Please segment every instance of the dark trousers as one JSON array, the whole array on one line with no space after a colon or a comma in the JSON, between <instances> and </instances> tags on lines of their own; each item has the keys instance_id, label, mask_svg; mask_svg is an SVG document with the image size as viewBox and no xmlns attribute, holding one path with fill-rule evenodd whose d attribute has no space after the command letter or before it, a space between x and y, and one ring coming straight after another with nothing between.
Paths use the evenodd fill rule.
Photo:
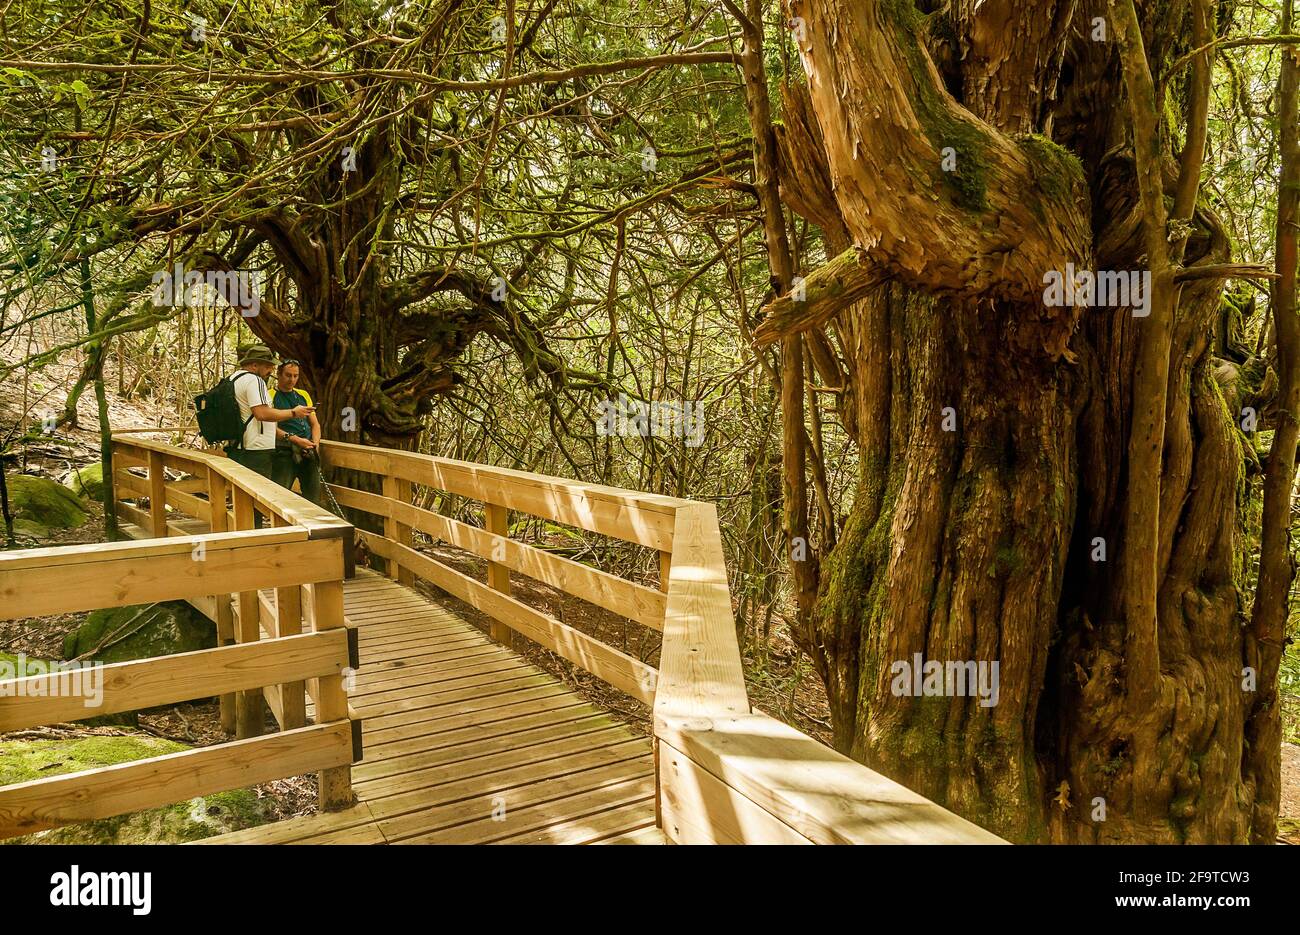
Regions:
<instances>
[{"instance_id":1,"label":"dark trousers","mask_svg":"<svg viewBox=\"0 0 1300 935\"><path fill-rule=\"evenodd\" d=\"M321 478L318 458L314 455L299 457L295 463L294 453L296 449L290 447L282 448L277 447L272 458L271 477L278 484L287 489L292 489L294 480L298 481L301 495L315 504L320 504L320 490Z\"/></svg>"},{"instance_id":2,"label":"dark trousers","mask_svg":"<svg viewBox=\"0 0 1300 935\"><path fill-rule=\"evenodd\" d=\"M248 468L268 479L272 479L272 450L268 449L260 450L248 450L240 448L227 449L227 453L231 460ZM254 528L263 528L262 516L254 509Z\"/></svg>"}]
</instances>

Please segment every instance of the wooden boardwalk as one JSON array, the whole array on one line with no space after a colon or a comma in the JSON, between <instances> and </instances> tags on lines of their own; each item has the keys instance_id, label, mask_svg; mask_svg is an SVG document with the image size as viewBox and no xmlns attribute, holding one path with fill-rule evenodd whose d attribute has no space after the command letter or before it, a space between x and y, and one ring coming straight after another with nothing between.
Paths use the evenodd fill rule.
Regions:
<instances>
[{"instance_id":1,"label":"wooden boardwalk","mask_svg":"<svg viewBox=\"0 0 1300 935\"><path fill-rule=\"evenodd\" d=\"M349 699L363 721L364 759L351 771L358 804L338 812L322 813L214 837L202 843L665 843L655 824L653 755L649 739L634 732L507 648L496 643L440 603L372 572L361 571L344 585L346 620L359 629L360 663Z\"/></svg>"},{"instance_id":2,"label":"wooden boardwalk","mask_svg":"<svg viewBox=\"0 0 1300 935\"><path fill-rule=\"evenodd\" d=\"M746 688L716 508L710 504L398 450L330 441L321 443L325 469L370 475L364 485L331 487L340 505L373 518L361 529L225 457L132 437L113 439L113 500L124 533L139 540L0 553L0 620L32 618L168 600L187 600L217 624L221 645L211 649L109 665L94 714L101 716L220 696L223 726L236 739L120 764L0 786L0 840L70 823L114 817L297 776L317 774L318 814L208 839L217 843L999 843L997 837L751 706ZM511 538L513 512L620 540L659 564L655 588ZM657 668L511 594L512 575L533 579L662 635ZM654 711L654 739L638 734L508 648L522 640L548 650ZM0 708L0 732L84 719L87 699L61 689L62 672L33 675ZM417 533L485 561L486 582L416 548ZM425 508L424 489L440 490L482 505L470 523ZM349 579L357 540L398 578L397 582L365 570ZM491 619L490 638L452 610L452 597ZM413 580L434 588L432 598L401 584Z\"/></svg>"}]
</instances>

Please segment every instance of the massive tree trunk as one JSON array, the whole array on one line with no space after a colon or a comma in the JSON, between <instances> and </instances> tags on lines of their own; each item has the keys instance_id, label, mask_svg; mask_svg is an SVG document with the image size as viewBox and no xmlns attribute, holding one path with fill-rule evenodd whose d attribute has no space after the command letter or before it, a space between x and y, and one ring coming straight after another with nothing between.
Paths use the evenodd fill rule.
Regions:
<instances>
[{"instance_id":1,"label":"massive tree trunk","mask_svg":"<svg viewBox=\"0 0 1300 935\"><path fill-rule=\"evenodd\" d=\"M1214 378L1213 339L1222 279L1165 280L1173 307L1142 318L1126 307L1046 307L1043 274L1075 269L1146 270L1149 257L1125 84L1115 41L1119 25L1101 2L960 1L926 19L905 0L793 0L808 89L788 92L781 152L786 203L823 227L834 262L808 276L806 298L778 298L757 335L767 341L822 323L841 332L863 468L852 513L835 548L824 556L816 613L800 637L827 682L838 747L996 832L1018 841L1236 842L1269 838L1277 798L1245 770L1244 728L1256 699L1241 686L1245 652L1239 591L1243 570L1241 437ZM895 665L915 657L998 664L997 704L976 695L900 696ZM1171 347L1162 434L1134 420L1152 401L1135 397L1140 340L1166 326ZM1187 47L1177 28L1191 17L1184 3L1142 9L1149 67L1162 94L1170 89L1164 67ZM1183 267L1226 262L1227 241L1212 214L1195 211ZM1180 174L1169 152L1148 161L1177 208ZM1130 451L1152 446L1158 477L1135 485ZM1134 512L1152 531L1156 548L1126 555ZM1132 606L1146 572L1154 575L1156 598L1149 622ZM1158 502L1129 501L1131 487L1158 490ZM1106 20L1107 39L1095 40L1097 17Z\"/></svg>"}]
</instances>

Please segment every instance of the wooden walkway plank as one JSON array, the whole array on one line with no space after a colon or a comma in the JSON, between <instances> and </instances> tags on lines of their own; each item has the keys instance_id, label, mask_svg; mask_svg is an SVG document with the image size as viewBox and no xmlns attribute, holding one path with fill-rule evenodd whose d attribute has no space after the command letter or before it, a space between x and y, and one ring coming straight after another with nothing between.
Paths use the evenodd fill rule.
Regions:
<instances>
[{"instance_id":1,"label":"wooden walkway plank","mask_svg":"<svg viewBox=\"0 0 1300 935\"><path fill-rule=\"evenodd\" d=\"M579 785L593 786L591 774L597 769L646 758L644 750L622 746L604 748L597 751L581 751L557 757L540 757L536 752L529 761L527 751L518 751L511 757L502 757L494 764L497 768L489 774L462 778L449 777L441 784L369 801L371 812L376 820L410 818L407 823L395 827L431 828L430 819L419 817L433 808L535 786L545 789L565 778L577 774L587 774Z\"/></svg>"},{"instance_id":2,"label":"wooden walkway plank","mask_svg":"<svg viewBox=\"0 0 1300 935\"><path fill-rule=\"evenodd\" d=\"M528 759L540 761L569 753L590 752L609 746L634 743L617 730L596 719L553 726L533 732L532 744L514 737L495 738L476 744L459 745L401 757L393 775L382 777L360 776L356 782L359 787L364 785L368 801L436 785L452 777L468 777L486 775L513 761Z\"/></svg>"},{"instance_id":3,"label":"wooden walkway plank","mask_svg":"<svg viewBox=\"0 0 1300 935\"><path fill-rule=\"evenodd\" d=\"M382 730L373 730L366 735L366 747L376 755L384 755L385 751L378 749L388 744L400 743L437 733L511 717L522 713L587 704L581 698L554 686L545 686L541 689L530 689L515 694L515 700L471 711L465 711L461 705L459 714L421 721Z\"/></svg>"},{"instance_id":4,"label":"wooden walkway plank","mask_svg":"<svg viewBox=\"0 0 1300 935\"><path fill-rule=\"evenodd\" d=\"M653 809L654 779L645 772L654 765L652 760L617 765L604 771L585 772L573 780L577 788L570 795L537 803L519 804L506 794L499 819L493 816L491 806L485 809L482 801L473 803L478 808L477 819L404 839L390 835L386 822L380 822L380 827L391 842L453 844L490 843L516 834L538 830L547 826L598 813L634 802L642 803L652 814ZM556 783L545 783L525 788L547 788L546 796L554 795Z\"/></svg>"},{"instance_id":5,"label":"wooden walkway plank","mask_svg":"<svg viewBox=\"0 0 1300 935\"><path fill-rule=\"evenodd\" d=\"M383 759L377 759L368 765L379 767L394 762L397 757L427 750L433 742L440 742L448 746L467 741L517 733L537 727L568 722L605 713L585 703L570 703L527 714L521 714L473 724L455 730L445 731L433 737L423 736L391 743L383 749Z\"/></svg>"},{"instance_id":6,"label":"wooden walkway plank","mask_svg":"<svg viewBox=\"0 0 1300 935\"><path fill-rule=\"evenodd\" d=\"M384 743L396 737L416 736L418 732L432 733L442 729L442 722L460 715L502 707L530 699L571 694L564 686L538 680L538 684L519 687L509 686L507 691L492 695L483 695L456 705L455 709L426 708L378 718L366 719L363 725L367 745Z\"/></svg>"},{"instance_id":7,"label":"wooden walkway plank","mask_svg":"<svg viewBox=\"0 0 1300 935\"><path fill-rule=\"evenodd\" d=\"M647 816L642 802L636 801L631 804L585 817L548 825L536 830L493 841L497 844L540 844L577 845L597 843L607 838L648 829L657 831L653 823L652 816Z\"/></svg>"}]
</instances>

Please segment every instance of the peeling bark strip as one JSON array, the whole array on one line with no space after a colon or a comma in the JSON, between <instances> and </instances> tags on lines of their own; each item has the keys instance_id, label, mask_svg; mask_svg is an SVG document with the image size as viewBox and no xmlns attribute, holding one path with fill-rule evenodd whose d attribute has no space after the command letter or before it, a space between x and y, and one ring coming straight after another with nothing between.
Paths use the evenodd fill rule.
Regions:
<instances>
[{"instance_id":1,"label":"peeling bark strip","mask_svg":"<svg viewBox=\"0 0 1300 935\"><path fill-rule=\"evenodd\" d=\"M1089 263L1091 234L1082 169L1070 154L1041 136L1012 136L980 121L952 99L920 41L921 16L907 0L796 0L790 8L807 23L800 47L813 105L821 123L832 180L847 229L869 258L903 283L928 292L947 291L988 299L1037 304L1044 271ZM943 171L945 149L955 156L955 168Z\"/></svg>"},{"instance_id":2,"label":"peeling bark strip","mask_svg":"<svg viewBox=\"0 0 1300 935\"><path fill-rule=\"evenodd\" d=\"M863 249L854 247L844 252L806 277L798 293L792 292L774 299L766 306L764 318L754 332L754 343L760 347L824 323L850 303L869 294L889 279L881 270L865 260Z\"/></svg>"}]
</instances>

